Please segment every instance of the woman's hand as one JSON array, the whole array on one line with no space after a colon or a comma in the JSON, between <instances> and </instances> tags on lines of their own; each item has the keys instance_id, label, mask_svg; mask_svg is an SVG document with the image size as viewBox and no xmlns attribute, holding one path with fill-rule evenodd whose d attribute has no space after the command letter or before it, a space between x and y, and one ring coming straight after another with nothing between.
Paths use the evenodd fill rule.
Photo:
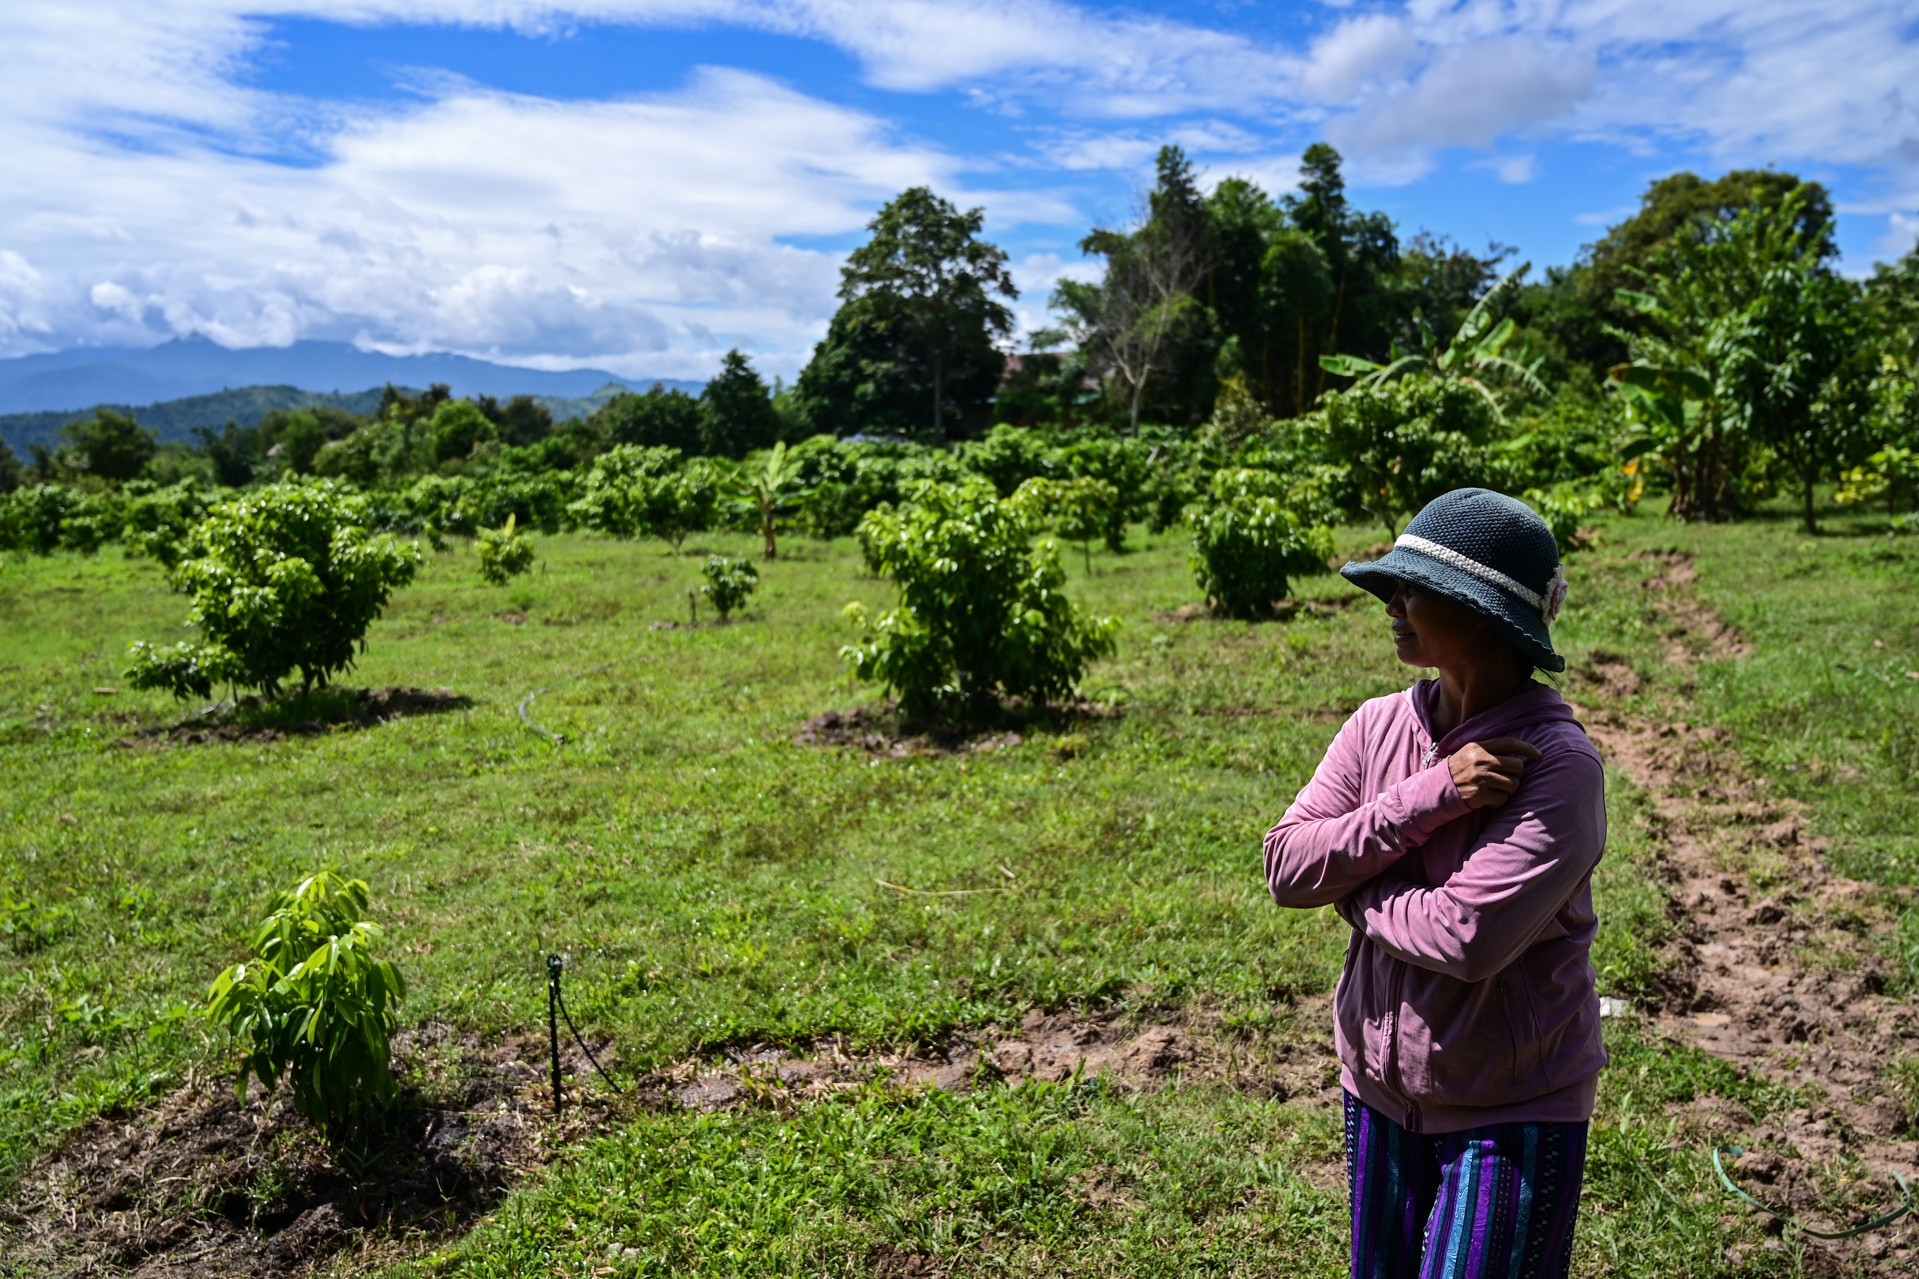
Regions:
<instances>
[{"instance_id":1,"label":"woman's hand","mask_svg":"<svg viewBox=\"0 0 1919 1279\"><path fill-rule=\"evenodd\" d=\"M1518 787L1527 760L1541 760L1541 752L1530 743L1512 737L1501 737L1466 744L1449 756L1447 762L1455 787L1470 808L1498 807L1504 803Z\"/></svg>"}]
</instances>

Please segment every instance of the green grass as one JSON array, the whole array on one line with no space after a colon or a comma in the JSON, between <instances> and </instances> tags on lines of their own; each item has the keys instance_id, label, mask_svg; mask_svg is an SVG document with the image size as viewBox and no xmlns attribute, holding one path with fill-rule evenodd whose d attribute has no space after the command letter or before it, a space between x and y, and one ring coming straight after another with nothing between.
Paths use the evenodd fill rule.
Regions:
<instances>
[{"instance_id":1,"label":"green grass","mask_svg":"<svg viewBox=\"0 0 1919 1279\"><path fill-rule=\"evenodd\" d=\"M742 620L677 629L707 551L758 556L754 538L710 536L681 556L584 537L544 538L533 575L501 589L480 583L470 549L435 558L375 628L353 684L451 688L471 705L365 730L189 747L118 744L185 711L158 695L114 693L129 640L176 638L185 611L152 564L120 557L15 559L0 577L0 952L0 1181L92 1113L138 1102L199 1064L227 1068L226 1048L188 1014L274 891L327 864L366 878L413 991L403 1013L488 1033L535 1028L544 1016L544 954L570 955L569 1002L635 1072L734 1042L904 1046L1017 1019L1028 1007L1202 1006L1254 1049L1274 1032L1274 1001L1331 987L1345 930L1330 913L1274 910L1259 877L1259 837L1309 775L1340 720L1363 699L1405 686L1375 605L1330 576L1299 584L1306 605L1287 623L1178 622L1165 615L1195 597L1182 538L1134 536L1135 551L1073 572L1075 596L1123 621L1118 657L1093 672L1085 691L1118 712L992 752L893 760L792 742L807 717L872 699L839 666L843 604L886 599L849 545L788 540ZM934 1253L952 1273L1337 1271L1344 1225L1334 1116L1196 1081L1142 1096L1081 1084L947 1096L878 1085L797 1113L646 1117L571 1151L464 1241L446 1244L430 1273L868 1273L886 1255ZM1875 736L1919 695L1919 681L1866 679L1836 665L1919 668L1911 549L1864 535L1806 542L1783 523L1695 531L1647 517L1615 521L1575 571L1567 648L1622 653L1646 672L1645 702L1686 695L1783 788L1806 797L1845 867L1902 883L1916 863L1900 749ZM1696 1142L1671 1111L1687 1088L1744 1096L1738 1075L1613 1027L1618 1064L1602 1088L1579 1273L1697 1274L1728 1235ZM1666 914L1644 797L1614 776L1612 854L1596 880L1605 922L1596 956L1609 991L1639 996L1655 986ZM1699 555L1703 595L1739 624L1757 648L1747 663L1668 669L1634 551L1680 543ZM877 879L924 889L1008 888L962 898L901 897ZM567 739L557 748L519 723L514 707L538 689L528 714ZM1671 1211L1647 1212L1647 1179L1671 1185Z\"/></svg>"}]
</instances>

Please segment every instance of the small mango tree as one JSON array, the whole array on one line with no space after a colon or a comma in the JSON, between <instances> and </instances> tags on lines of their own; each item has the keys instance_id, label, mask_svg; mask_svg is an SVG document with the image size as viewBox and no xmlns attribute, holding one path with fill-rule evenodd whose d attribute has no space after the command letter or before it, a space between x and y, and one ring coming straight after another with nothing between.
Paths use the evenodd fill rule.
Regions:
<instances>
[{"instance_id":1,"label":"small mango tree","mask_svg":"<svg viewBox=\"0 0 1919 1279\"><path fill-rule=\"evenodd\" d=\"M505 585L512 577L530 570L536 553L534 545L518 528L516 515L509 514L504 525L497 528L481 528L476 536L475 547L482 577L492 585Z\"/></svg>"},{"instance_id":2,"label":"small mango tree","mask_svg":"<svg viewBox=\"0 0 1919 1279\"><path fill-rule=\"evenodd\" d=\"M1327 571L1326 559L1333 551L1331 531L1323 525L1309 526L1292 507L1284 480L1270 471L1230 467L1215 473L1206 499L1188 506L1186 517L1194 535L1191 563L1198 585L1217 613L1248 620L1270 615L1274 604L1289 594L1290 578Z\"/></svg>"},{"instance_id":3,"label":"small mango tree","mask_svg":"<svg viewBox=\"0 0 1919 1279\"><path fill-rule=\"evenodd\" d=\"M1432 499L1452 489L1477 483L1489 472L1485 447L1496 418L1485 397L1463 381L1414 376L1378 384L1366 384L1327 394L1323 408L1309 420L1306 430L1318 432L1323 453L1346 463L1360 506L1395 538L1406 520Z\"/></svg>"},{"instance_id":4,"label":"small mango tree","mask_svg":"<svg viewBox=\"0 0 1919 1279\"><path fill-rule=\"evenodd\" d=\"M878 682L898 696L902 715L910 723L957 723L985 719L1008 697L1041 704L1070 695L1090 663L1114 651L1115 620L1089 616L1065 597L1057 547L1049 540L1033 545L1030 526L1014 502L999 499L990 483L974 481L958 485L927 483L897 508L884 504L865 516L857 533L869 567L897 584L900 605L870 620L860 604L849 605L848 613L863 636L841 651L858 678Z\"/></svg>"},{"instance_id":5,"label":"small mango tree","mask_svg":"<svg viewBox=\"0 0 1919 1279\"><path fill-rule=\"evenodd\" d=\"M369 531L367 499L334 482L274 484L212 507L187 536L169 577L175 589L191 597L189 621L200 630L202 639L166 646L135 642L127 675L135 687L165 689L180 697L208 697L217 682L274 695L296 674L305 691L351 668L372 622L381 614L392 592L412 580L421 558L418 545Z\"/></svg>"},{"instance_id":6,"label":"small mango tree","mask_svg":"<svg viewBox=\"0 0 1919 1279\"><path fill-rule=\"evenodd\" d=\"M283 1078L290 1082L295 1108L336 1148L364 1135L399 1095L390 1064L390 1040L397 1023L395 1005L405 997L406 985L396 965L371 953L382 935L379 926L365 919L370 895L367 882L322 871L274 898L268 915L252 936L253 958L225 969L209 989L207 1016L242 1042L246 1057L235 1090L243 1101L250 1076L272 1093Z\"/></svg>"},{"instance_id":7,"label":"small mango tree","mask_svg":"<svg viewBox=\"0 0 1919 1279\"><path fill-rule=\"evenodd\" d=\"M1107 481L1086 474L1066 481L1037 477L1024 481L1012 499L1031 529L1049 528L1081 547L1088 576L1092 573L1091 546L1096 539L1114 553L1124 548L1127 512L1119 489Z\"/></svg>"},{"instance_id":8,"label":"small mango tree","mask_svg":"<svg viewBox=\"0 0 1919 1279\"><path fill-rule=\"evenodd\" d=\"M742 607L757 588L759 575L750 561L711 554L701 572L707 581L700 589L701 594L711 603L723 621L727 620L734 611Z\"/></svg>"}]
</instances>

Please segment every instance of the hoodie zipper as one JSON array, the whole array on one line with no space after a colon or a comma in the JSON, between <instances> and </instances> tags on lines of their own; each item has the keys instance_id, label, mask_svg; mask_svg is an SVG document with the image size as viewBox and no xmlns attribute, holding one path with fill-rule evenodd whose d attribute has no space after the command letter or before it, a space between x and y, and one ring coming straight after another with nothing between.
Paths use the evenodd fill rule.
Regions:
<instances>
[{"instance_id":1,"label":"hoodie zipper","mask_svg":"<svg viewBox=\"0 0 1919 1279\"><path fill-rule=\"evenodd\" d=\"M1405 1107L1405 1122L1401 1125L1414 1134L1422 1131L1418 1104L1408 1097L1401 1082L1399 1069L1401 1032L1400 1013L1403 1006L1403 992L1406 964L1394 958L1394 973L1391 998L1392 1005L1390 1039L1385 1082Z\"/></svg>"}]
</instances>

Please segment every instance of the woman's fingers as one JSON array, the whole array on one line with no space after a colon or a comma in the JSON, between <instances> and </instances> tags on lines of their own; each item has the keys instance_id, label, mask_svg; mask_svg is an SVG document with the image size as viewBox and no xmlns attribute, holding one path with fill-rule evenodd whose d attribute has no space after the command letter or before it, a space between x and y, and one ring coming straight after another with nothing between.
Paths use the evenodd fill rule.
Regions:
<instances>
[{"instance_id":1,"label":"woman's fingers","mask_svg":"<svg viewBox=\"0 0 1919 1279\"><path fill-rule=\"evenodd\" d=\"M1507 737L1465 744L1449 758L1448 763L1456 788L1470 807L1495 807L1503 803L1519 787L1527 761L1543 758L1538 748L1520 739Z\"/></svg>"}]
</instances>

